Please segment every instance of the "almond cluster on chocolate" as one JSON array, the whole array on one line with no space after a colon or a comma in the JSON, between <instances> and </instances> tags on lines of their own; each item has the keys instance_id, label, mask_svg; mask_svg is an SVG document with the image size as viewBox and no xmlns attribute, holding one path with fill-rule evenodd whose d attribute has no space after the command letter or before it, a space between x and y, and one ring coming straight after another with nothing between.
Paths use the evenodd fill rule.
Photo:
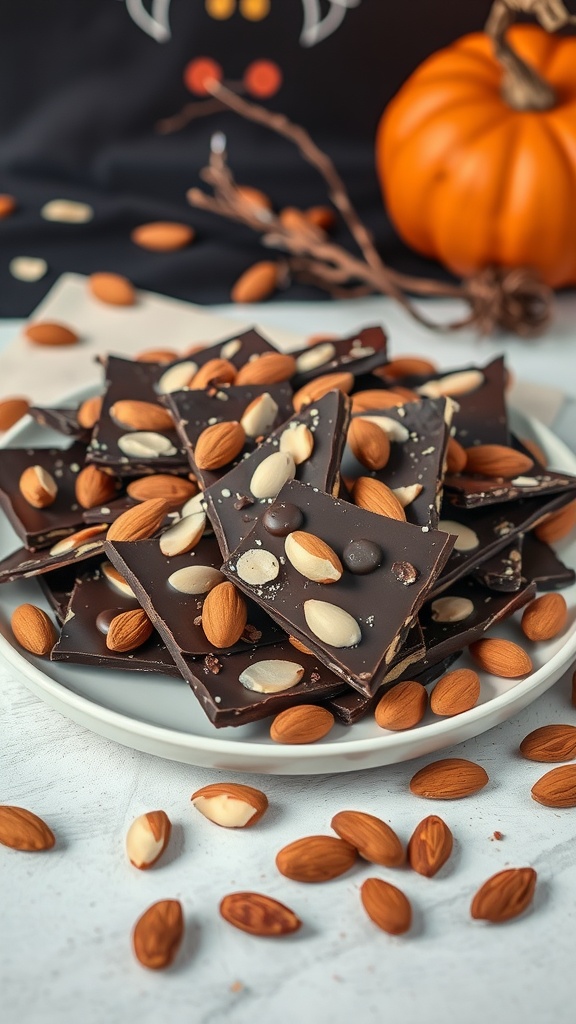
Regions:
<instances>
[{"instance_id":1,"label":"almond cluster on chocolate","mask_svg":"<svg viewBox=\"0 0 576 1024\"><path fill-rule=\"evenodd\" d=\"M24 545L0 562L0 582L37 576L61 624L61 635L50 653L51 659L182 676L215 726L238 725L268 717L299 703L324 703L346 724L373 709L384 688L406 678L430 682L488 628L533 598L536 587L549 589L573 583L574 573L560 562L547 543L567 533L576 519L576 478L549 470L528 440L511 436L506 411L504 361L441 372L424 360L389 360L384 331L371 326L348 338L323 340L291 354L281 353L254 329L166 363L107 357L104 393L74 409L33 409L36 420L73 438L72 447L0 450L0 503Z\"/></svg>"}]
</instances>

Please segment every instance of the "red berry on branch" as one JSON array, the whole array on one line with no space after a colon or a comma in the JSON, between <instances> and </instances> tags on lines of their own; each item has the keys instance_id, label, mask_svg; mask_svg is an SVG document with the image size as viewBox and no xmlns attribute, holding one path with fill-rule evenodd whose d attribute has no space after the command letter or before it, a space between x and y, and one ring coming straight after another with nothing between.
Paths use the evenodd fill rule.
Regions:
<instances>
[{"instance_id":1,"label":"red berry on branch","mask_svg":"<svg viewBox=\"0 0 576 1024\"><path fill-rule=\"evenodd\" d=\"M252 62L246 69L243 76L243 83L248 93L256 98L265 99L274 96L279 90L282 84L283 78L281 70L275 62L263 59Z\"/></svg>"},{"instance_id":2,"label":"red berry on branch","mask_svg":"<svg viewBox=\"0 0 576 1024\"><path fill-rule=\"evenodd\" d=\"M196 95L205 96L209 94L207 84L211 81L221 82L223 78L223 71L221 66L211 58L204 57L194 59L187 64L184 70L184 82L189 91Z\"/></svg>"}]
</instances>

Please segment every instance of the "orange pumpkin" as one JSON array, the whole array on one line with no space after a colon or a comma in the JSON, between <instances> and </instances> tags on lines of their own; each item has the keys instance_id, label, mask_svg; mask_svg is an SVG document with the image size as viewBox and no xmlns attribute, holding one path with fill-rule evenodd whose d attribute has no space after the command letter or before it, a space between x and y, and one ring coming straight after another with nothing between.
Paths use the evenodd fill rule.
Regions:
<instances>
[{"instance_id":1,"label":"orange pumpkin","mask_svg":"<svg viewBox=\"0 0 576 1024\"><path fill-rule=\"evenodd\" d=\"M507 34L517 53L553 87L558 101L552 109L543 111L517 111L501 96L502 68L493 55L491 40L483 33L468 35L426 60L406 82L383 115L376 139L377 166L388 211L399 234L413 249L438 260L460 276L468 276L490 264L508 267L529 266L537 270L546 283L554 287L576 283L576 38L552 36L535 26L517 25Z\"/></svg>"}]
</instances>

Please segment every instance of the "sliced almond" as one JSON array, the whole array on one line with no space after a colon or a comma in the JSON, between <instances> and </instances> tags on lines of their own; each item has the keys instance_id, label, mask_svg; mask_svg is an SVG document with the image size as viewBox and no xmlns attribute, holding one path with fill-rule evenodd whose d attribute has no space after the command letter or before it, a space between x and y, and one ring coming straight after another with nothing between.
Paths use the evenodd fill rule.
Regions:
<instances>
[{"instance_id":1,"label":"sliced almond","mask_svg":"<svg viewBox=\"0 0 576 1024\"><path fill-rule=\"evenodd\" d=\"M109 528L107 537L108 541L132 541L149 538L157 532L166 515L169 510L169 506L164 499L158 498L145 501L121 514Z\"/></svg>"},{"instance_id":2,"label":"sliced almond","mask_svg":"<svg viewBox=\"0 0 576 1024\"><path fill-rule=\"evenodd\" d=\"M352 494L354 502L357 506L378 514L401 521L406 521L406 516L401 504L392 490L383 483L370 477L359 477L353 485Z\"/></svg>"},{"instance_id":3,"label":"sliced almond","mask_svg":"<svg viewBox=\"0 0 576 1024\"><path fill-rule=\"evenodd\" d=\"M295 465L299 465L307 461L312 454L314 447L314 438L312 433L305 423L291 425L281 434L279 442L279 450L285 453L289 453L293 458Z\"/></svg>"},{"instance_id":4,"label":"sliced almond","mask_svg":"<svg viewBox=\"0 0 576 1024\"><path fill-rule=\"evenodd\" d=\"M167 557L172 557L191 551L198 543L205 532L207 520L205 512L199 511L185 516L163 533L159 540L160 551Z\"/></svg>"},{"instance_id":5,"label":"sliced almond","mask_svg":"<svg viewBox=\"0 0 576 1024\"><path fill-rule=\"evenodd\" d=\"M169 439L162 434L152 431L140 431L123 435L118 440L118 446L124 455L137 460L141 458L150 459L171 456L177 454L177 450Z\"/></svg>"},{"instance_id":6,"label":"sliced almond","mask_svg":"<svg viewBox=\"0 0 576 1024\"><path fill-rule=\"evenodd\" d=\"M377 425L359 417L355 417L351 421L347 436L347 443L356 459L367 468L374 471L382 469L388 462L390 455L390 442L387 434Z\"/></svg>"},{"instance_id":7,"label":"sliced almond","mask_svg":"<svg viewBox=\"0 0 576 1024\"><path fill-rule=\"evenodd\" d=\"M293 395L293 406L297 413L305 407L315 402L332 390L339 390L345 394L350 392L354 384L354 378L351 373L340 372L320 376L307 383Z\"/></svg>"},{"instance_id":8,"label":"sliced almond","mask_svg":"<svg viewBox=\"0 0 576 1024\"><path fill-rule=\"evenodd\" d=\"M336 352L335 345L331 342L325 342L320 344L315 345L299 354L296 359L296 369L297 373L301 374L309 372L319 368L334 359Z\"/></svg>"},{"instance_id":9,"label":"sliced almond","mask_svg":"<svg viewBox=\"0 0 576 1024\"><path fill-rule=\"evenodd\" d=\"M222 917L233 926L249 934L264 937L277 937L293 933L301 927L301 921L287 906L270 897L256 892L235 892L224 897L220 903L219 910Z\"/></svg>"},{"instance_id":10,"label":"sliced almond","mask_svg":"<svg viewBox=\"0 0 576 1024\"><path fill-rule=\"evenodd\" d=\"M482 371L475 369L459 371L446 375L438 379L430 381L416 388L419 394L430 398L455 397L471 393L483 385L485 379Z\"/></svg>"},{"instance_id":11,"label":"sliced almond","mask_svg":"<svg viewBox=\"0 0 576 1024\"><path fill-rule=\"evenodd\" d=\"M46 508L53 504L58 494L58 487L56 482L49 472L40 465L28 466L20 476L19 485L20 492L28 503L35 508Z\"/></svg>"},{"instance_id":12,"label":"sliced almond","mask_svg":"<svg viewBox=\"0 0 576 1024\"><path fill-rule=\"evenodd\" d=\"M238 371L235 381L236 386L267 385L287 381L294 375L296 368L296 362L293 356L281 353L266 352L261 354L257 359L248 362Z\"/></svg>"},{"instance_id":13,"label":"sliced almond","mask_svg":"<svg viewBox=\"0 0 576 1024\"><path fill-rule=\"evenodd\" d=\"M268 807L268 800L265 794L256 788L234 783L219 782L203 787L192 794L191 800L195 808L207 818L216 824L228 828L241 828L251 826L261 819Z\"/></svg>"},{"instance_id":14,"label":"sliced almond","mask_svg":"<svg viewBox=\"0 0 576 1024\"><path fill-rule=\"evenodd\" d=\"M261 693L275 693L284 691L298 685L305 671L303 666L293 662L282 660L263 660L252 664L239 675L239 681L246 689Z\"/></svg>"},{"instance_id":15,"label":"sliced almond","mask_svg":"<svg viewBox=\"0 0 576 1024\"><path fill-rule=\"evenodd\" d=\"M92 547L97 548L101 548L108 530L108 524L94 524L63 538L52 547L49 552L51 556L63 554L75 550L80 553Z\"/></svg>"},{"instance_id":16,"label":"sliced almond","mask_svg":"<svg viewBox=\"0 0 576 1024\"><path fill-rule=\"evenodd\" d=\"M503 445L491 444L474 446L466 450L466 473L471 474L479 474L489 477L502 477L510 479L526 473L533 467L534 463L531 458L516 450Z\"/></svg>"},{"instance_id":17,"label":"sliced almond","mask_svg":"<svg viewBox=\"0 0 576 1024\"><path fill-rule=\"evenodd\" d=\"M25 603L20 605L13 611L10 622L12 631L16 640L24 649L37 656L44 656L48 654L58 639L57 633L53 623L45 611L32 604Z\"/></svg>"},{"instance_id":18,"label":"sliced almond","mask_svg":"<svg viewBox=\"0 0 576 1024\"><path fill-rule=\"evenodd\" d=\"M120 613L111 620L106 637L106 645L109 650L121 653L130 651L139 647L148 640L152 633L153 626L143 609L139 608Z\"/></svg>"},{"instance_id":19,"label":"sliced almond","mask_svg":"<svg viewBox=\"0 0 576 1024\"><path fill-rule=\"evenodd\" d=\"M153 866L161 857L169 842L171 831L171 823L166 813L161 810L143 814L136 818L131 824L126 836L126 850L129 861L135 867L141 870L146 870Z\"/></svg>"},{"instance_id":20,"label":"sliced almond","mask_svg":"<svg viewBox=\"0 0 576 1024\"><path fill-rule=\"evenodd\" d=\"M177 363L165 371L160 378L157 385L157 389L160 394L170 394L189 387L191 383L198 371L198 367L196 363L190 360Z\"/></svg>"},{"instance_id":21,"label":"sliced almond","mask_svg":"<svg viewBox=\"0 0 576 1024\"><path fill-rule=\"evenodd\" d=\"M173 429L174 425L172 417L169 411L154 403L127 399L116 401L110 408L110 414L113 420L121 427L138 431L156 431L160 432Z\"/></svg>"},{"instance_id":22,"label":"sliced almond","mask_svg":"<svg viewBox=\"0 0 576 1024\"><path fill-rule=\"evenodd\" d=\"M215 647L219 649L230 647L236 644L242 635L247 621L247 608L245 600L231 582L226 581L217 585L208 594L204 602L202 610L202 628L209 642Z\"/></svg>"},{"instance_id":23,"label":"sliced almond","mask_svg":"<svg viewBox=\"0 0 576 1024\"><path fill-rule=\"evenodd\" d=\"M52 849L55 844L55 836L46 823L34 813L26 809L10 805L0 805L0 844L19 851L36 852Z\"/></svg>"},{"instance_id":24,"label":"sliced almond","mask_svg":"<svg viewBox=\"0 0 576 1024\"><path fill-rule=\"evenodd\" d=\"M304 615L309 629L318 639L331 646L338 648L345 648L354 646L360 642L362 638L361 630L359 624L347 611L336 605L323 601L311 599L304 602Z\"/></svg>"},{"instance_id":25,"label":"sliced almond","mask_svg":"<svg viewBox=\"0 0 576 1024\"><path fill-rule=\"evenodd\" d=\"M255 398L246 408L241 418L240 423L247 437L254 438L267 436L274 424L278 415L278 406L270 394L266 392Z\"/></svg>"},{"instance_id":26,"label":"sliced almond","mask_svg":"<svg viewBox=\"0 0 576 1024\"><path fill-rule=\"evenodd\" d=\"M155 498L162 498L169 504L171 509L179 508L185 502L197 493L197 485L190 480L170 474L156 474L145 476L129 482L127 489L127 493L130 497L139 502Z\"/></svg>"},{"instance_id":27,"label":"sliced almond","mask_svg":"<svg viewBox=\"0 0 576 1024\"><path fill-rule=\"evenodd\" d=\"M262 461L252 475L249 486L250 490L254 497L260 499L275 498L286 482L294 478L296 471L296 467L291 454L287 452L275 451Z\"/></svg>"},{"instance_id":28,"label":"sliced almond","mask_svg":"<svg viewBox=\"0 0 576 1024\"><path fill-rule=\"evenodd\" d=\"M199 595L207 593L215 586L224 581L224 576L219 570L210 566L196 565L190 565L178 569L168 577L168 584L179 593L194 595Z\"/></svg>"},{"instance_id":29,"label":"sliced almond","mask_svg":"<svg viewBox=\"0 0 576 1024\"><path fill-rule=\"evenodd\" d=\"M108 561L104 561L101 566L101 570L106 579L114 589L126 597L135 598L135 595L132 589L125 579L116 568Z\"/></svg>"},{"instance_id":30,"label":"sliced almond","mask_svg":"<svg viewBox=\"0 0 576 1024\"><path fill-rule=\"evenodd\" d=\"M75 331L60 323L43 321L30 324L25 328L24 333L28 339L36 344L55 347L76 344L80 340L78 335Z\"/></svg>"},{"instance_id":31,"label":"sliced almond","mask_svg":"<svg viewBox=\"0 0 576 1024\"><path fill-rule=\"evenodd\" d=\"M93 508L99 505L104 505L117 494L118 486L115 477L93 465L86 465L77 475L75 481L75 496L78 503L82 508L87 509Z\"/></svg>"},{"instance_id":32,"label":"sliced almond","mask_svg":"<svg viewBox=\"0 0 576 1024\"><path fill-rule=\"evenodd\" d=\"M133 284L125 276L114 273L98 272L90 275L88 279L88 289L94 297L107 304L119 306L133 306L136 300L136 292Z\"/></svg>"},{"instance_id":33,"label":"sliced almond","mask_svg":"<svg viewBox=\"0 0 576 1024\"><path fill-rule=\"evenodd\" d=\"M297 638L293 636L289 636L288 639L290 644L297 650L301 653L308 655L313 656L313 652Z\"/></svg>"},{"instance_id":34,"label":"sliced almond","mask_svg":"<svg viewBox=\"0 0 576 1024\"><path fill-rule=\"evenodd\" d=\"M203 390L213 383L221 385L234 383L237 373L236 368L230 361L220 358L213 358L200 367L200 368L188 386L193 390Z\"/></svg>"},{"instance_id":35,"label":"sliced almond","mask_svg":"<svg viewBox=\"0 0 576 1024\"><path fill-rule=\"evenodd\" d=\"M246 551L239 557L236 563L236 572L239 579L251 586L262 586L276 579L279 573L280 566L277 558L270 552L262 548L254 548Z\"/></svg>"},{"instance_id":36,"label":"sliced almond","mask_svg":"<svg viewBox=\"0 0 576 1024\"><path fill-rule=\"evenodd\" d=\"M343 571L342 563L331 547L322 540L314 535L303 531L294 531L285 538L285 552L288 559L297 571L307 578L316 582L326 584L335 582L341 578Z\"/></svg>"},{"instance_id":37,"label":"sliced almond","mask_svg":"<svg viewBox=\"0 0 576 1024\"><path fill-rule=\"evenodd\" d=\"M77 417L79 425L88 430L92 430L95 425L98 421L100 417L103 401L102 396L93 396L83 401L80 406L77 413Z\"/></svg>"},{"instance_id":38,"label":"sliced almond","mask_svg":"<svg viewBox=\"0 0 576 1024\"><path fill-rule=\"evenodd\" d=\"M199 470L212 470L221 468L234 460L240 453L244 446L246 438L244 430L240 423L235 421L227 421L209 426L202 431L197 440L194 450L194 461Z\"/></svg>"}]
</instances>

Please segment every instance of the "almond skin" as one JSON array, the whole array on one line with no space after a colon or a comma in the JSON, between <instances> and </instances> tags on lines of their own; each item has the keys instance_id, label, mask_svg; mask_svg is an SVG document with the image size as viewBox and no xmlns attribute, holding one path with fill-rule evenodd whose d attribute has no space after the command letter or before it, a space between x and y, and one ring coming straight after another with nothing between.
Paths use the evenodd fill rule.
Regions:
<instances>
[{"instance_id":1,"label":"almond skin","mask_svg":"<svg viewBox=\"0 0 576 1024\"><path fill-rule=\"evenodd\" d=\"M452 716L460 714L474 707L478 700L480 693L480 680L478 674L473 670L461 668L452 671L444 675L435 685L430 696L430 708L433 713L440 716Z\"/></svg>"},{"instance_id":2,"label":"almond skin","mask_svg":"<svg viewBox=\"0 0 576 1024\"><path fill-rule=\"evenodd\" d=\"M529 760L550 763L570 761L576 759L576 727L570 725L554 724L541 727L528 734L520 744L520 753Z\"/></svg>"},{"instance_id":3,"label":"almond skin","mask_svg":"<svg viewBox=\"0 0 576 1024\"><path fill-rule=\"evenodd\" d=\"M355 381L352 373L338 372L320 376L307 383L293 395L293 405L296 412L301 411L304 407L317 401L331 390L339 390L346 395L350 392Z\"/></svg>"},{"instance_id":4,"label":"almond skin","mask_svg":"<svg viewBox=\"0 0 576 1024\"><path fill-rule=\"evenodd\" d=\"M356 459L367 468L374 471L382 469L388 462L390 455L390 442L387 434L375 424L365 420L360 417L356 417L351 421L347 436L347 443Z\"/></svg>"},{"instance_id":5,"label":"almond skin","mask_svg":"<svg viewBox=\"0 0 576 1024\"><path fill-rule=\"evenodd\" d=\"M475 446L466 450L467 459L466 470L468 474L479 474L489 477L498 477L511 478L522 475L530 471L534 464L531 458L506 446L493 444Z\"/></svg>"},{"instance_id":6,"label":"almond skin","mask_svg":"<svg viewBox=\"0 0 576 1024\"><path fill-rule=\"evenodd\" d=\"M0 431L5 431L9 429L23 416L27 413L30 406L28 399L21 397L14 397L0 401Z\"/></svg>"},{"instance_id":7,"label":"almond skin","mask_svg":"<svg viewBox=\"0 0 576 1024\"><path fill-rule=\"evenodd\" d=\"M266 385L288 381L296 373L296 361L293 356L281 353L273 353L269 352L261 355L256 359L245 364L238 372L235 382L236 386L259 385Z\"/></svg>"},{"instance_id":8,"label":"almond skin","mask_svg":"<svg viewBox=\"0 0 576 1024\"><path fill-rule=\"evenodd\" d=\"M237 372L235 367L229 360L218 358L213 358L204 364L195 375L189 385L189 388L193 390L203 390L212 383L221 384L234 384Z\"/></svg>"},{"instance_id":9,"label":"almond skin","mask_svg":"<svg viewBox=\"0 0 576 1024\"><path fill-rule=\"evenodd\" d=\"M171 963L176 955L184 934L184 923L181 903L177 900L168 899L159 901L150 906L138 920L133 931L132 939L135 956L143 966L154 970L163 969Z\"/></svg>"},{"instance_id":10,"label":"almond skin","mask_svg":"<svg viewBox=\"0 0 576 1024\"><path fill-rule=\"evenodd\" d=\"M32 812L19 807L7 805L0 805L0 843L6 846L20 851L35 852L51 849L55 844L55 836L45 822Z\"/></svg>"},{"instance_id":11,"label":"almond skin","mask_svg":"<svg viewBox=\"0 0 576 1024\"><path fill-rule=\"evenodd\" d=\"M105 504L114 497L117 491L117 483L114 477L93 465L86 465L78 474L75 480L75 495L78 503L83 509L88 509Z\"/></svg>"},{"instance_id":12,"label":"almond skin","mask_svg":"<svg viewBox=\"0 0 576 1024\"><path fill-rule=\"evenodd\" d=\"M449 437L446 453L446 471L450 474L455 474L464 472L467 465L467 452L459 442L454 437Z\"/></svg>"},{"instance_id":13,"label":"almond skin","mask_svg":"<svg viewBox=\"0 0 576 1024\"><path fill-rule=\"evenodd\" d=\"M154 403L129 399L116 401L110 408L110 415L121 426L131 430L158 431L156 432L168 431L174 428L174 422L169 411Z\"/></svg>"},{"instance_id":14,"label":"almond skin","mask_svg":"<svg viewBox=\"0 0 576 1024\"><path fill-rule=\"evenodd\" d=\"M521 621L521 628L525 635L532 641L541 641L548 640L558 635L565 628L568 616L568 610L565 598L560 593L546 593L537 598L528 605L524 611Z\"/></svg>"},{"instance_id":15,"label":"almond skin","mask_svg":"<svg viewBox=\"0 0 576 1024\"><path fill-rule=\"evenodd\" d=\"M129 279L119 274L103 272L91 274L88 280L88 287L90 292L94 297L107 304L121 306L129 306L134 305L136 297L135 289Z\"/></svg>"},{"instance_id":16,"label":"almond skin","mask_svg":"<svg viewBox=\"0 0 576 1024\"><path fill-rule=\"evenodd\" d=\"M292 910L273 898L262 894L251 892L238 892L227 895L223 898L219 906L219 912L226 921L235 927L252 935L267 937L278 937L293 933L301 927L301 921Z\"/></svg>"},{"instance_id":17,"label":"almond skin","mask_svg":"<svg viewBox=\"0 0 576 1024\"><path fill-rule=\"evenodd\" d=\"M270 728L271 739L278 743L287 744L304 744L316 742L328 734L334 724L334 715L324 707L308 704L291 706L280 713L274 718Z\"/></svg>"},{"instance_id":18,"label":"almond skin","mask_svg":"<svg viewBox=\"0 0 576 1024\"><path fill-rule=\"evenodd\" d=\"M149 538L156 533L170 508L169 504L163 499L157 498L147 500L123 513L109 527L107 539L111 541L132 541Z\"/></svg>"},{"instance_id":19,"label":"almond skin","mask_svg":"<svg viewBox=\"0 0 576 1024\"><path fill-rule=\"evenodd\" d=\"M282 848L276 856L276 865L281 874L293 880L308 883L317 883L331 880L341 875L350 869L357 859L357 849L344 840L328 836L317 835L300 839Z\"/></svg>"},{"instance_id":20,"label":"almond skin","mask_svg":"<svg viewBox=\"0 0 576 1024\"><path fill-rule=\"evenodd\" d=\"M408 861L413 870L426 877L433 877L442 867L451 855L453 844L453 838L451 830L441 818L435 815L430 815L421 821L416 827L408 843Z\"/></svg>"},{"instance_id":21,"label":"almond skin","mask_svg":"<svg viewBox=\"0 0 576 1024\"><path fill-rule=\"evenodd\" d=\"M152 624L143 609L139 608L126 611L119 614L112 619L106 637L106 645L109 650L122 653L136 649L148 640L153 630Z\"/></svg>"},{"instance_id":22,"label":"almond skin","mask_svg":"<svg viewBox=\"0 0 576 1024\"><path fill-rule=\"evenodd\" d=\"M415 681L406 680L398 683L382 696L375 710L375 720L381 728L393 731L397 731L411 728L421 721L425 713L428 702L428 696L426 688L421 684Z\"/></svg>"},{"instance_id":23,"label":"almond skin","mask_svg":"<svg viewBox=\"0 0 576 1024\"><path fill-rule=\"evenodd\" d=\"M131 232L131 240L140 247L155 252L168 252L182 249L194 240L195 232L191 226L182 223L165 221L158 221L144 224L137 227Z\"/></svg>"},{"instance_id":24,"label":"almond skin","mask_svg":"<svg viewBox=\"0 0 576 1024\"><path fill-rule=\"evenodd\" d=\"M536 870L530 868L511 868L497 873L487 880L476 893L471 904L471 915L474 919L485 920L495 924L501 923L516 917L525 911L532 901L534 894L537 878Z\"/></svg>"},{"instance_id":25,"label":"almond skin","mask_svg":"<svg viewBox=\"0 0 576 1024\"><path fill-rule=\"evenodd\" d=\"M531 792L533 799L545 806L556 808L566 808L576 806L576 765L563 765L548 772L538 780L532 788Z\"/></svg>"},{"instance_id":26,"label":"almond skin","mask_svg":"<svg viewBox=\"0 0 576 1024\"><path fill-rule=\"evenodd\" d=\"M262 791L242 784L230 783L212 783L192 793L191 800L197 810L211 821L220 826L229 828L248 827L252 826L260 820L268 807L268 799Z\"/></svg>"},{"instance_id":27,"label":"almond skin","mask_svg":"<svg viewBox=\"0 0 576 1024\"><path fill-rule=\"evenodd\" d=\"M102 396L94 396L81 403L77 415L78 423L85 429L91 430L99 420L103 401Z\"/></svg>"},{"instance_id":28,"label":"almond skin","mask_svg":"<svg viewBox=\"0 0 576 1024\"><path fill-rule=\"evenodd\" d=\"M480 765L465 759L455 758L448 758L433 762L418 771L412 778L410 782L410 790L414 795L431 799L459 799L480 791L489 781L488 775Z\"/></svg>"},{"instance_id":29,"label":"almond skin","mask_svg":"<svg viewBox=\"0 0 576 1024\"><path fill-rule=\"evenodd\" d=\"M26 501L35 508L42 509L48 507L53 504L57 497L58 489L56 482L52 476L42 466L29 466L21 475L19 482L19 490Z\"/></svg>"},{"instance_id":30,"label":"almond skin","mask_svg":"<svg viewBox=\"0 0 576 1024\"><path fill-rule=\"evenodd\" d=\"M212 470L223 467L234 460L243 449L246 439L244 430L240 423L235 421L220 422L205 428L199 436L194 451L194 461L199 470Z\"/></svg>"},{"instance_id":31,"label":"almond skin","mask_svg":"<svg viewBox=\"0 0 576 1024\"><path fill-rule=\"evenodd\" d=\"M401 521L406 521L406 516L403 508L398 499L391 489L381 482L369 477L359 477L354 483L352 494L354 502L357 506L378 514Z\"/></svg>"},{"instance_id":32,"label":"almond skin","mask_svg":"<svg viewBox=\"0 0 576 1024\"><path fill-rule=\"evenodd\" d=\"M532 670L532 662L529 656L521 647L514 643L500 638L486 638L473 642L469 647L470 653L481 669L493 675L503 678L517 678L529 674Z\"/></svg>"},{"instance_id":33,"label":"almond skin","mask_svg":"<svg viewBox=\"0 0 576 1024\"><path fill-rule=\"evenodd\" d=\"M49 616L41 609L31 604L25 603L17 607L13 612L11 618L11 628L17 642L26 650L38 656L44 656L49 653L57 640L57 632Z\"/></svg>"},{"instance_id":34,"label":"almond skin","mask_svg":"<svg viewBox=\"0 0 576 1024\"><path fill-rule=\"evenodd\" d=\"M168 474L155 474L136 479L128 483L127 494L133 499L140 502L155 498L160 498L166 501L172 510L177 508L197 493L197 485L190 480Z\"/></svg>"},{"instance_id":35,"label":"almond skin","mask_svg":"<svg viewBox=\"0 0 576 1024\"><path fill-rule=\"evenodd\" d=\"M534 532L536 537L540 540L552 545L570 534L576 525L576 500L566 505L558 511L549 514L535 527Z\"/></svg>"},{"instance_id":36,"label":"almond skin","mask_svg":"<svg viewBox=\"0 0 576 1024\"><path fill-rule=\"evenodd\" d=\"M70 345L78 343L79 337L73 330L62 324L54 322L45 321L33 323L27 326L24 332L25 336L31 341L36 344L46 346L59 346Z\"/></svg>"},{"instance_id":37,"label":"almond skin","mask_svg":"<svg viewBox=\"0 0 576 1024\"><path fill-rule=\"evenodd\" d=\"M227 581L216 585L206 596L202 609L202 627L209 642L215 647L220 649L232 646L240 639L247 622L247 608L245 600L231 582Z\"/></svg>"},{"instance_id":38,"label":"almond skin","mask_svg":"<svg viewBox=\"0 0 576 1024\"><path fill-rule=\"evenodd\" d=\"M355 847L362 858L367 861L389 867L396 867L402 865L405 861L405 852L401 842L394 830L386 823L377 817L367 813L354 811L340 811L332 818L331 826L338 835Z\"/></svg>"},{"instance_id":39,"label":"almond skin","mask_svg":"<svg viewBox=\"0 0 576 1024\"><path fill-rule=\"evenodd\" d=\"M410 902L402 891L388 882L378 878L369 878L362 884L360 892L362 903L366 912L372 921L381 929L391 935L401 935L408 931L412 922L412 912Z\"/></svg>"},{"instance_id":40,"label":"almond skin","mask_svg":"<svg viewBox=\"0 0 576 1024\"><path fill-rule=\"evenodd\" d=\"M233 287L230 296L233 303L250 303L263 301L272 295L278 285L280 274L280 269L278 264L272 261L261 261L252 265L238 278Z\"/></svg>"},{"instance_id":41,"label":"almond skin","mask_svg":"<svg viewBox=\"0 0 576 1024\"><path fill-rule=\"evenodd\" d=\"M316 582L328 585L339 580L343 572L343 568L339 558L330 546L313 534L304 531L294 530L286 537L285 546L286 555L291 563L303 576Z\"/></svg>"}]
</instances>

